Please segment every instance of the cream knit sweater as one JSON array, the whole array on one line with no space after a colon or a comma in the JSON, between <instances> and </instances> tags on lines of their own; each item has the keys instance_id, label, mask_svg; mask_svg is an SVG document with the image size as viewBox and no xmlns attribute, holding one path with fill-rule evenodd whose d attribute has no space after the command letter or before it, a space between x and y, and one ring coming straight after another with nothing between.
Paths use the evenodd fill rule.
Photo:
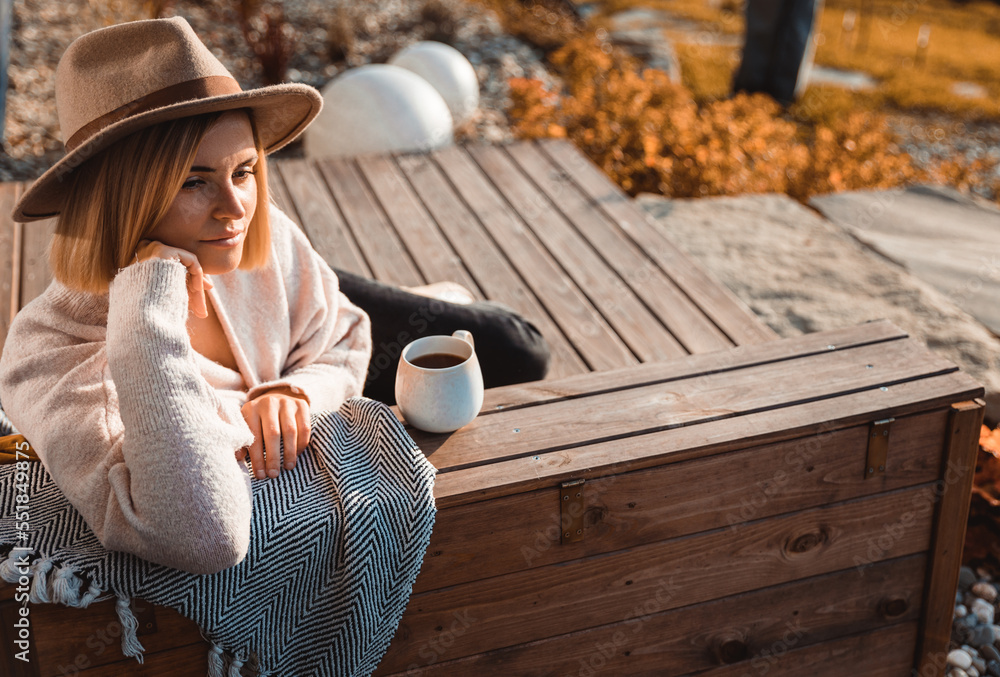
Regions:
<instances>
[{"instance_id":1,"label":"cream knit sweater","mask_svg":"<svg viewBox=\"0 0 1000 677\"><path fill-rule=\"evenodd\" d=\"M178 262L152 258L120 270L107 294L95 295L72 290L57 282L19 312L10 328L0 360L0 402L14 425L33 445L52 477L107 549L130 552L151 561L195 573L216 572L240 562L248 550L251 505L250 480L246 464L237 460L234 453L254 439L239 410L244 402L271 387L286 384L309 398L312 411L335 410L349 397L360 395L371 350L369 318L339 292L337 278L288 217L272 206L272 257L266 267L214 276L210 293L240 370L239 374L194 352L186 328L188 304L185 267Z\"/></svg>"}]
</instances>

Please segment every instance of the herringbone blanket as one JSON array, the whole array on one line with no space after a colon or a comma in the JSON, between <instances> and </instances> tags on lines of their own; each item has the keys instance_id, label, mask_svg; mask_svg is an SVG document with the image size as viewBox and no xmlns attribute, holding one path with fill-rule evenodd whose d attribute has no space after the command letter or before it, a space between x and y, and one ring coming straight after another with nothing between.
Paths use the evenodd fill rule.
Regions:
<instances>
[{"instance_id":1,"label":"herringbone blanket","mask_svg":"<svg viewBox=\"0 0 1000 677\"><path fill-rule=\"evenodd\" d=\"M213 575L195 575L154 564L128 554L105 550L38 461L0 466L0 574L7 582L24 585L30 578L30 600L84 607L96 600L115 597L123 628L123 651L142 662L142 650L128 603L134 597L173 608L196 622L212 645L209 655L209 677L237 676L245 664L261 675L285 677L370 675L384 654L405 608L428 544L435 514L432 490L435 471L386 406L358 397L347 402L339 411L313 415L311 443L293 471L283 471L278 478L252 481L253 504L250 551L241 564ZM0 410L0 435L14 433ZM19 530L18 522L27 522L28 531Z\"/></svg>"}]
</instances>

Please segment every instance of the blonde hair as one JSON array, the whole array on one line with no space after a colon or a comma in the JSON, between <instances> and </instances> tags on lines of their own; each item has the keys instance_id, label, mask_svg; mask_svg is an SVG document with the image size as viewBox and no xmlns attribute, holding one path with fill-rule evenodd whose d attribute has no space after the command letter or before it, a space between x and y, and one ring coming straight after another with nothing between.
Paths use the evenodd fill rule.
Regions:
<instances>
[{"instance_id":1,"label":"blonde hair","mask_svg":"<svg viewBox=\"0 0 1000 677\"><path fill-rule=\"evenodd\" d=\"M190 170L199 146L207 131L224 112L214 112L160 123L131 134L103 150L73 172L65 205L59 217L49 253L50 266L54 277L66 286L82 291L104 293L119 270L132 263L137 246L167 212ZM239 269L250 269L267 263L270 251L266 160L251 111L247 110L258 155L256 168L257 204L247 232Z\"/></svg>"}]
</instances>

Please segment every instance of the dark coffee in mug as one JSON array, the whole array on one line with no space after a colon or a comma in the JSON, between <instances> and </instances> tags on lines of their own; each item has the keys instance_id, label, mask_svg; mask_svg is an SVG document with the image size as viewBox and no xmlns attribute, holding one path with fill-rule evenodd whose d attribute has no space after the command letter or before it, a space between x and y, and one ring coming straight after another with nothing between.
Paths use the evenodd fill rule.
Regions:
<instances>
[{"instance_id":1,"label":"dark coffee in mug","mask_svg":"<svg viewBox=\"0 0 1000 677\"><path fill-rule=\"evenodd\" d=\"M461 364L466 358L450 353L430 353L409 360L415 366L427 369L442 369L452 367Z\"/></svg>"}]
</instances>

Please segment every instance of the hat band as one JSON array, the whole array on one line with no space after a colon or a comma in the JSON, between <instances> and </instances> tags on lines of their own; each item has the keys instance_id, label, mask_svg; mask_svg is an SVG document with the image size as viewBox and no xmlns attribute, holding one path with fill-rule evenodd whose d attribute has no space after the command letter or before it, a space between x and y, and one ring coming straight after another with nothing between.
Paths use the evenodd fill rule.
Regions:
<instances>
[{"instance_id":1,"label":"hat band","mask_svg":"<svg viewBox=\"0 0 1000 677\"><path fill-rule=\"evenodd\" d=\"M105 128L127 118L169 105L199 99L240 93L242 90L236 80L228 76L206 76L166 87L127 103L91 121L76 131L65 144L67 152L72 151L85 141Z\"/></svg>"}]
</instances>

